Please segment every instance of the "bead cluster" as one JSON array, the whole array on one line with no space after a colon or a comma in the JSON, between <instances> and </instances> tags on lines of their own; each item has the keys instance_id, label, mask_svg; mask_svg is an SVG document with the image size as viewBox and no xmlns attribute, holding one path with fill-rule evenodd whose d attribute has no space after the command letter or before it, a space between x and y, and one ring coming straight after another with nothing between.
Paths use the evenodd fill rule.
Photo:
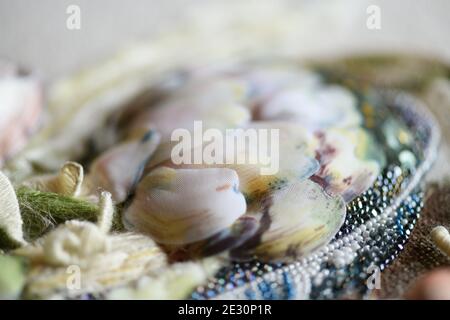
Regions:
<instances>
[{"instance_id":1,"label":"bead cluster","mask_svg":"<svg viewBox=\"0 0 450 320\"><path fill-rule=\"evenodd\" d=\"M374 265L381 271L392 262L403 248L419 216L423 205L421 192L413 192L396 207L393 201L408 180L410 173L397 166L392 166L379 176L373 187L352 201L348 206L346 219L342 228L331 243L319 250L295 262L287 264L268 264L255 261L244 263L237 263L220 271L218 275L205 286L199 287L190 297L194 299L304 299L308 298L319 299L338 298L357 295L362 296L370 291L366 282Z\"/></svg>"},{"instance_id":2,"label":"bead cluster","mask_svg":"<svg viewBox=\"0 0 450 320\"><path fill-rule=\"evenodd\" d=\"M205 286L197 288L190 297L194 299L208 299L212 298L227 299L320 299L352 297L357 298L365 297L371 290L367 284L369 278L374 270L383 271L401 252L413 229L423 207L422 192L414 189L419 183L421 178L436 157L440 136L437 123L420 101L406 94L391 90L384 90L374 95L369 92L357 94L364 91L357 85L355 90L362 106L372 103L378 106L371 126L375 134L383 138L385 133L378 130L385 119L393 113L400 117L413 134L414 139L399 149L386 150L388 163L395 164L386 168L371 188L351 202L347 207L347 215L343 226L334 239L325 247L295 262L287 264L266 264L255 261L242 264L238 263L224 269ZM402 152L411 156L406 160L400 156Z\"/></svg>"}]
</instances>

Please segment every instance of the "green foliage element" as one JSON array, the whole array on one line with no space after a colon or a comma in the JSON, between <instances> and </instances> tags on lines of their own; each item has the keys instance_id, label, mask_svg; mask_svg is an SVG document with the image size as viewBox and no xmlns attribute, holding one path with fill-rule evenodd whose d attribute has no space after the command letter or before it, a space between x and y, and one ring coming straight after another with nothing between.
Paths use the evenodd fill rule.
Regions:
<instances>
[{"instance_id":1,"label":"green foliage element","mask_svg":"<svg viewBox=\"0 0 450 320\"><path fill-rule=\"evenodd\" d=\"M24 224L24 230L25 238L29 241L33 241L47 232L57 225L73 219L97 222L99 211L99 206L85 200L53 193L37 191L26 187L21 187L16 192L22 217ZM123 230L119 208L116 208L112 230L119 231Z\"/></svg>"},{"instance_id":2,"label":"green foliage element","mask_svg":"<svg viewBox=\"0 0 450 320\"><path fill-rule=\"evenodd\" d=\"M22 259L16 257L4 255L0 255L0 300L9 299L15 299L19 298L21 292L26 280L26 268L25 264Z\"/></svg>"},{"instance_id":3,"label":"green foliage element","mask_svg":"<svg viewBox=\"0 0 450 320\"><path fill-rule=\"evenodd\" d=\"M59 224L72 219L86 220L96 222L98 213L98 205L82 200L53 193L36 191L28 188L22 187L16 191L22 218L24 222L24 230L25 238L30 241L34 240Z\"/></svg>"},{"instance_id":4,"label":"green foliage element","mask_svg":"<svg viewBox=\"0 0 450 320\"><path fill-rule=\"evenodd\" d=\"M10 250L18 248L22 244L18 242L11 238L9 234L3 229L0 226L0 248L4 250Z\"/></svg>"}]
</instances>

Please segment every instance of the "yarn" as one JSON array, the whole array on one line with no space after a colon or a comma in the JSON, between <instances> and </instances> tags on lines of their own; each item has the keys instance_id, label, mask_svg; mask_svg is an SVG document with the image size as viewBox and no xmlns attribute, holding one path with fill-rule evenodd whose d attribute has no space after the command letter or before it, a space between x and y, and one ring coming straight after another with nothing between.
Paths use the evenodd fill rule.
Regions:
<instances>
[{"instance_id":1,"label":"yarn","mask_svg":"<svg viewBox=\"0 0 450 320\"><path fill-rule=\"evenodd\" d=\"M25 238L31 241L36 239L57 225L66 221L76 219L81 220L96 221L99 209L98 205L78 199L53 193L36 191L25 187L21 187L16 191L24 226L24 230Z\"/></svg>"}]
</instances>

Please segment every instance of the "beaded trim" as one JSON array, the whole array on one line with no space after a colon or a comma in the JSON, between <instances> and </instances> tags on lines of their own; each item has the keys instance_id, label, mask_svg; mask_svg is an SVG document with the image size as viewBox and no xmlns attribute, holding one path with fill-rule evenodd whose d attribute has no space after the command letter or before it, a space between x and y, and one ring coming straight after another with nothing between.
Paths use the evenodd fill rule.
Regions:
<instances>
[{"instance_id":1,"label":"beaded trim","mask_svg":"<svg viewBox=\"0 0 450 320\"><path fill-rule=\"evenodd\" d=\"M423 204L423 194L418 188L421 179L436 158L440 135L437 122L422 103L411 96L402 92L387 90L381 92L383 99L404 121L416 137L416 148L421 151L422 160L413 173L396 165L389 165L375 182L374 186L348 204L346 221L333 241L319 250L292 263L286 264L268 264L255 261L244 263L237 263L220 271L209 283L196 289L191 295L192 299L319 299L354 297L368 297L377 284L368 285L368 281L376 280L377 272L382 270L394 260L403 249L420 214Z\"/></svg>"}]
</instances>

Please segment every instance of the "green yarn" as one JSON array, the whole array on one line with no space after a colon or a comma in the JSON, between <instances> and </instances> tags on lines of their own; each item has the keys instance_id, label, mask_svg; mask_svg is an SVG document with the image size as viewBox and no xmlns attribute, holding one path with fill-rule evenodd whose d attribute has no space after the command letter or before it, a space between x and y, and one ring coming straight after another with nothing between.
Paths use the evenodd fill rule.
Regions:
<instances>
[{"instance_id":1,"label":"green yarn","mask_svg":"<svg viewBox=\"0 0 450 320\"><path fill-rule=\"evenodd\" d=\"M23 221L23 225L24 237L29 241L33 241L55 227L57 225L73 219L96 222L98 217L99 211L98 205L84 200L54 193L37 191L26 187L20 187L16 192ZM115 231L121 231L123 228L119 212L116 207L112 229Z\"/></svg>"},{"instance_id":2,"label":"green yarn","mask_svg":"<svg viewBox=\"0 0 450 320\"><path fill-rule=\"evenodd\" d=\"M6 250L11 250L20 247L21 243L18 242L11 238L11 237L5 230L0 227L0 249Z\"/></svg>"},{"instance_id":3,"label":"green yarn","mask_svg":"<svg viewBox=\"0 0 450 320\"><path fill-rule=\"evenodd\" d=\"M16 192L23 221L23 229L25 238L30 241L34 240L59 224L72 219L86 220L94 222L97 220L98 210L99 210L97 205L86 201L54 193L37 191L26 187L21 187Z\"/></svg>"}]
</instances>

